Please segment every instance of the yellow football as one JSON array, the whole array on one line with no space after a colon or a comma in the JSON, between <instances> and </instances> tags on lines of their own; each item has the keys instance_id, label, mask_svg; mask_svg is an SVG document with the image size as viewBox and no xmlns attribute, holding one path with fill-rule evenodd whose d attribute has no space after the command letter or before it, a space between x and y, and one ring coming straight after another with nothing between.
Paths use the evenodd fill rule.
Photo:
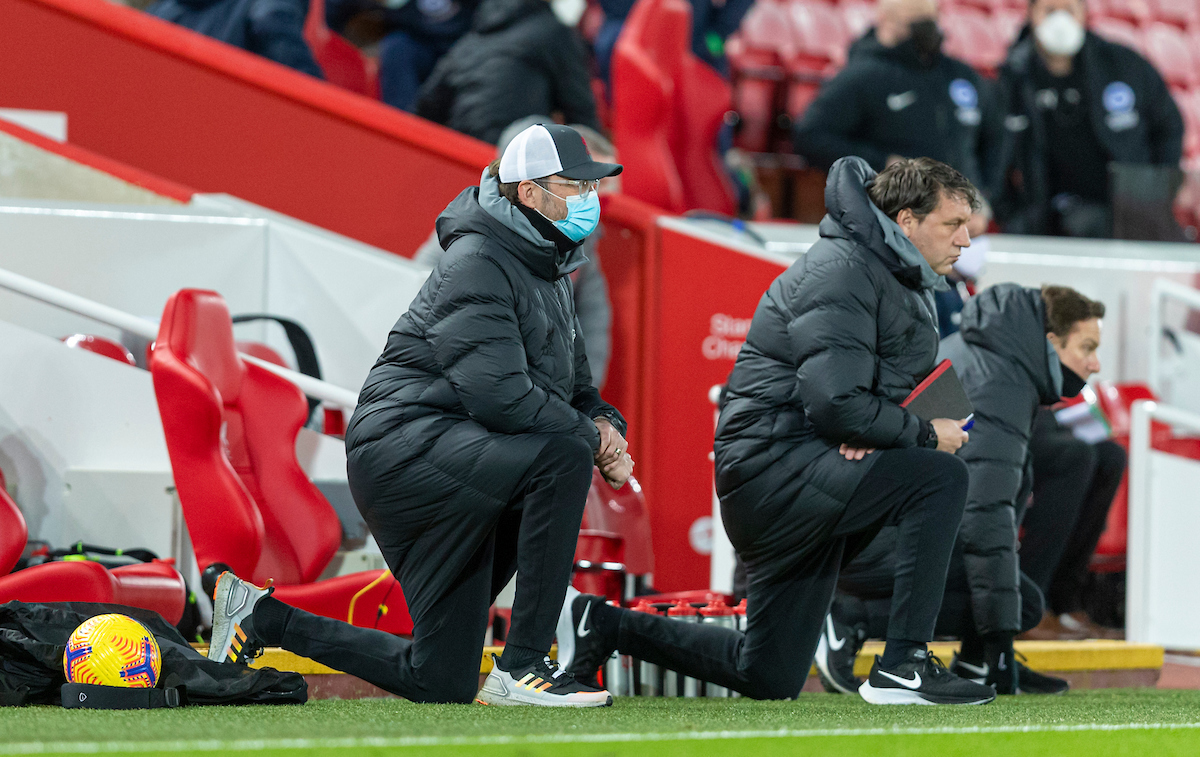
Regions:
<instances>
[{"instance_id":1,"label":"yellow football","mask_svg":"<svg viewBox=\"0 0 1200 757\"><path fill-rule=\"evenodd\" d=\"M132 618L119 614L107 614L93 617L81 624L70 636L64 654L64 672L68 682L133 688L156 687L161 670L161 653L155 638L146 627Z\"/></svg>"}]
</instances>

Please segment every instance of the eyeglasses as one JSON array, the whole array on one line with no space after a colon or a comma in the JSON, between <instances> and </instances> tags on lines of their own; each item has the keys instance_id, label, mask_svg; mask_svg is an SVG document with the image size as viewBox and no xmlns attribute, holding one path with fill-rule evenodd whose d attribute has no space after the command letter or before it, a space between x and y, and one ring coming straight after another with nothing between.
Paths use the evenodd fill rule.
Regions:
<instances>
[{"instance_id":1,"label":"eyeglasses","mask_svg":"<svg viewBox=\"0 0 1200 757\"><path fill-rule=\"evenodd\" d=\"M577 190L577 195L585 199L594 191L598 189L599 180L572 180L562 181L538 180L534 182L545 188L544 184L555 184L573 187Z\"/></svg>"}]
</instances>

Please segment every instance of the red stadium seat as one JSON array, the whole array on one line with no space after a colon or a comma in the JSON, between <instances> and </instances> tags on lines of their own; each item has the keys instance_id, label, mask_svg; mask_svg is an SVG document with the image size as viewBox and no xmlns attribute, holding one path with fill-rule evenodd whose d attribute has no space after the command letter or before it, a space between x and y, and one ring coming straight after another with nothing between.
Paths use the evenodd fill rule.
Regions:
<instances>
[{"instance_id":1,"label":"red stadium seat","mask_svg":"<svg viewBox=\"0 0 1200 757\"><path fill-rule=\"evenodd\" d=\"M186 592L183 580L170 561L158 561L109 569L95 562L86 561L52 562L35 565L10 574L26 547L27 529L22 513L4 489L3 477L0 475L0 603L15 601L47 603L52 602L94 602L116 604L156 611L171 624L179 623L185 608Z\"/></svg>"},{"instance_id":2,"label":"red stadium seat","mask_svg":"<svg viewBox=\"0 0 1200 757\"><path fill-rule=\"evenodd\" d=\"M849 39L842 17L833 6L817 0L795 0L787 6L795 42L796 54L789 64L793 72L830 75L843 65L846 58Z\"/></svg>"},{"instance_id":3,"label":"red stadium seat","mask_svg":"<svg viewBox=\"0 0 1200 757\"><path fill-rule=\"evenodd\" d=\"M671 212L682 212L687 210L682 182L671 151L671 141L674 131L676 74L681 65L681 50L690 43L690 24L686 11L672 1L663 9L660 0L640 0L634 7L623 27L614 49L611 66L613 111L613 136L626 169L622 177L623 193Z\"/></svg>"},{"instance_id":4,"label":"red stadium seat","mask_svg":"<svg viewBox=\"0 0 1200 757\"><path fill-rule=\"evenodd\" d=\"M1140 25L1148 23L1152 20L1153 16L1149 0L1105 0L1105 15L1111 18L1122 19Z\"/></svg>"},{"instance_id":5,"label":"red stadium seat","mask_svg":"<svg viewBox=\"0 0 1200 757\"><path fill-rule=\"evenodd\" d=\"M680 176L688 209L701 209L728 215L736 213L735 193L717 146L718 134L723 125L725 116L732 109L732 97L729 85L717 71L691 53L690 48L685 54L682 75L676 88L679 112L676 124L679 134L673 146L673 152Z\"/></svg>"},{"instance_id":6,"label":"red stadium seat","mask_svg":"<svg viewBox=\"0 0 1200 757\"><path fill-rule=\"evenodd\" d=\"M1175 27L1161 22L1155 22L1144 31L1145 53L1169 85L1183 87L1188 87L1196 83L1197 79L1196 65L1186 37L1182 31Z\"/></svg>"},{"instance_id":7,"label":"red stadium seat","mask_svg":"<svg viewBox=\"0 0 1200 757\"><path fill-rule=\"evenodd\" d=\"M1197 99L1193 91L1184 89L1172 88L1172 94L1183 118L1185 126L1185 132L1183 150L1184 158L1192 158L1200 153L1200 113L1196 106Z\"/></svg>"},{"instance_id":8,"label":"red stadium seat","mask_svg":"<svg viewBox=\"0 0 1200 757\"><path fill-rule=\"evenodd\" d=\"M343 88L374 99L380 99L377 62L363 55L359 49L347 40L329 29L325 20L325 0L311 0L304 30L304 36L327 81Z\"/></svg>"},{"instance_id":9,"label":"red stadium seat","mask_svg":"<svg viewBox=\"0 0 1200 757\"><path fill-rule=\"evenodd\" d=\"M235 344L236 352L256 358L286 368L292 368L280 353L268 345L260 342L252 341L238 340Z\"/></svg>"},{"instance_id":10,"label":"red stadium seat","mask_svg":"<svg viewBox=\"0 0 1200 757\"><path fill-rule=\"evenodd\" d=\"M89 351L132 366L136 366L136 361L131 352L120 343L108 338L83 334L76 334L60 339L67 347Z\"/></svg>"},{"instance_id":11,"label":"red stadium seat","mask_svg":"<svg viewBox=\"0 0 1200 757\"><path fill-rule=\"evenodd\" d=\"M1152 0L1152 10L1154 18L1160 21L1172 24L1185 29L1200 24L1200 7L1195 0Z\"/></svg>"},{"instance_id":12,"label":"red stadium seat","mask_svg":"<svg viewBox=\"0 0 1200 757\"><path fill-rule=\"evenodd\" d=\"M990 16L979 10L970 8L948 9L942 13L940 25L946 37L945 48L946 53L963 61L975 68L989 74L994 72L1003 61L1007 51L1006 40L999 35Z\"/></svg>"},{"instance_id":13,"label":"red stadium seat","mask_svg":"<svg viewBox=\"0 0 1200 757\"><path fill-rule=\"evenodd\" d=\"M1102 17L1093 20L1091 26L1093 32L1109 41L1120 44L1140 52L1144 50L1144 42L1141 32L1130 22L1122 20Z\"/></svg>"},{"instance_id":14,"label":"red stadium seat","mask_svg":"<svg viewBox=\"0 0 1200 757\"><path fill-rule=\"evenodd\" d=\"M969 7L979 9L989 14L1001 9L1010 7L1008 0L959 0L954 4L960 8ZM944 4L943 11L949 9L950 4Z\"/></svg>"},{"instance_id":15,"label":"red stadium seat","mask_svg":"<svg viewBox=\"0 0 1200 757\"><path fill-rule=\"evenodd\" d=\"M862 37L875 23L876 12L874 3L863 0L848 0L838 5L849 40L853 41Z\"/></svg>"},{"instance_id":16,"label":"red stadium seat","mask_svg":"<svg viewBox=\"0 0 1200 757\"><path fill-rule=\"evenodd\" d=\"M1022 10L1008 8L999 10L993 13L991 19L997 36L1003 43L1005 51L1014 43L1019 33L1027 21L1027 13Z\"/></svg>"},{"instance_id":17,"label":"red stadium seat","mask_svg":"<svg viewBox=\"0 0 1200 757\"><path fill-rule=\"evenodd\" d=\"M308 478L296 459L295 441L309 411L303 394L293 384L258 366L240 359L235 349L229 310L219 293L184 288L168 300L149 362L180 502L201 571L218 562L228 565L240 576L260 584L273 579L279 599L313 613L395 633L411 633L412 623L398 585L387 571L369 571L318 581L341 543L341 529L337 514Z\"/></svg>"},{"instance_id":18,"label":"red stadium seat","mask_svg":"<svg viewBox=\"0 0 1200 757\"><path fill-rule=\"evenodd\" d=\"M621 539L623 545L622 560L625 564L627 572L633 575L646 575L654 572L654 561L649 514L641 488L635 478L619 490L614 490L607 484L598 470L594 470L592 482L584 512L581 528L614 534Z\"/></svg>"},{"instance_id":19,"label":"red stadium seat","mask_svg":"<svg viewBox=\"0 0 1200 757\"><path fill-rule=\"evenodd\" d=\"M728 83L691 53L691 9L686 0L639 0L626 22L614 50L612 66L614 108L613 113L614 136L626 169L623 178L624 193L674 212L698 208L729 214L735 210L732 187L717 155L717 135L732 101Z\"/></svg>"},{"instance_id":20,"label":"red stadium seat","mask_svg":"<svg viewBox=\"0 0 1200 757\"><path fill-rule=\"evenodd\" d=\"M740 148L756 152L769 151L779 101L781 85L785 78L784 62L794 57L795 44L786 9L774 0L759 0L751 8L744 19L738 33L731 38L726 46L726 53L731 65L734 88L734 106L740 117L740 123L734 143Z\"/></svg>"}]
</instances>

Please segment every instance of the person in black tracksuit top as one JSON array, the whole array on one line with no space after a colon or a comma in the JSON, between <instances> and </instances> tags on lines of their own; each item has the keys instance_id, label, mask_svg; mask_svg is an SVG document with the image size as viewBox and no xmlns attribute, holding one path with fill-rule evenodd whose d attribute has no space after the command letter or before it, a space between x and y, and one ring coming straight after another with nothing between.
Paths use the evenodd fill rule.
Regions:
<instances>
[{"instance_id":1,"label":"person in black tracksuit top","mask_svg":"<svg viewBox=\"0 0 1200 757\"><path fill-rule=\"evenodd\" d=\"M1013 637L1040 622L1045 601L1037 584L1021 571L1016 538L1033 485L1030 443L1037 409L1079 393L1083 380L1066 367L1048 336L1056 323L1048 314L1058 302L1083 303L1085 319L1104 309L1073 291L1062 287L1026 288L1013 284L1000 284L983 291L965 303L960 331L942 341L938 359L950 359L975 410L971 442L959 453L971 473L967 504L959 531L937 633L962 637L963 645L950 669L962 676L988 682L1000 693L1064 693L1067 682L1033 672L1013 659ZM870 601L888 596L882 591L895 560L889 554L896 537L883 534L845 570L840 589L849 596ZM857 638L839 651L847 660L819 667L835 688L845 689L847 674L829 668L852 669L853 654L864 635L862 626L879 625L869 606L854 612L855 602L838 599L821 649L834 639Z\"/></svg>"},{"instance_id":2,"label":"person in black tracksuit top","mask_svg":"<svg viewBox=\"0 0 1200 757\"><path fill-rule=\"evenodd\" d=\"M256 54L317 78L324 77L305 40L303 34L308 5L306 0L159 0L146 9L147 13Z\"/></svg>"},{"instance_id":3,"label":"person in black tracksuit top","mask_svg":"<svg viewBox=\"0 0 1200 757\"><path fill-rule=\"evenodd\" d=\"M577 33L559 21L546 0L484 0L476 11L471 32L461 38L439 62L420 90L415 114L495 145L504 129L517 120L532 115L561 113L567 123L577 123L601 131L592 91L586 50Z\"/></svg>"},{"instance_id":4,"label":"person in black tracksuit top","mask_svg":"<svg viewBox=\"0 0 1200 757\"><path fill-rule=\"evenodd\" d=\"M893 158L927 156L953 166L989 196L1002 138L1001 122L990 84L964 63L943 54L935 16L903 17L905 38L896 40L900 33L883 23L886 17L881 15L881 24L851 46L847 66L825 85L794 128L794 150L822 170L844 155L860 155L878 172ZM902 5L912 0L890 0L891 5Z\"/></svg>"},{"instance_id":5,"label":"person in black tracksuit top","mask_svg":"<svg viewBox=\"0 0 1200 757\"><path fill-rule=\"evenodd\" d=\"M348 479L352 494L403 593L414 624L412 641L293 609L228 573L221 577L214 614L214 648L220 659L233 626L249 636L248 649L276 644L417 702L471 702L478 690L479 667L491 603L515 573L519 573L506 647L492 674L509 676L493 704L522 703L591 706L612 702L607 692L577 683L547 658L573 567L575 545L595 462L612 485L623 484L632 471L622 416L593 388L568 276L584 262L580 244L600 219L595 180L620 172L620 165L593 162L577 131L554 124L530 126L481 177L479 186L464 190L437 219L437 232L446 252L389 336L382 354L367 377L346 433ZM595 213L580 221L579 208L590 207Z\"/></svg>"},{"instance_id":6,"label":"person in black tracksuit top","mask_svg":"<svg viewBox=\"0 0 1200 757\"><path fill-rule=\"evenodd\" d=\"M821 239L772 283L760 302L724 394L714 447L716 480L724 526L749 572L747 632L673 622L667 618L608 607L601 596L574 597L566 623L577 632L559 636L560 659L570 656L569 671L591 675L613 650L761 699L795 698L805 681L841 565L887 523L898 525L900 548L887 646L862 694L871 702L982 703L995 697L991 689L955 677L927 654L953 543L966 495L966 467L952 454L967 437L955 420L923 421L897 404L934 368L938 339L932 293L969 239L965 229L976 201L974 188L954 169L928 159L901 161L878 176L863 159L850 156L832 166L826 190L827 215L820 225Z\"/></svg>"},{"instance_id":7,"label":"person in black tracksuit top","mask_svg":"<svg viewBox=\"0 0 1200 757\"><path fill-rule=\"evenodd\" d=\"M1183 121L1171 94L1155 67L1135 51L1082 30L1086 12L1084 0L1036 0L1030 4L1030 24L1012 48L1000 72L999 85L1007 135L998 168L998 190L993 209L1004 231L1012 233L1102 237L1111 236L1111 201L1107 167L1112 163L1177 166L1182 155Z\"/></svg>"}]
</instances>

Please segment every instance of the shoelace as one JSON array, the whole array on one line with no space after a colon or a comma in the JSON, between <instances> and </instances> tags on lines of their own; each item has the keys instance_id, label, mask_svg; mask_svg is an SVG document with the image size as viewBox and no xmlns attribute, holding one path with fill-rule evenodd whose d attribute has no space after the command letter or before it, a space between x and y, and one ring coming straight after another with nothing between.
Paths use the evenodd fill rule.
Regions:
<instances>
[{"instance_id":1,"label":"shoelace","mask_svg":"<svg viewBox=\"0 0 1200 757\"><path fill-rule=\"evenodd\" d=\"M940 678L951 673L942 660L938 656L931 653L927 652L925 657L928 670L933 673L934 677Z\"/></svg>"},{"instance_id":2,"label":"shoelace","mask_svg":"<svg viewBox=\"0 0 1200 757\"><path fill-rule=\"evenodd\" d=\"M548 655L544 657L543 662L551 673L552 678L557 679L562 676L567 675L565 671L553 660Z\"/></svg>"}]
</instances>

